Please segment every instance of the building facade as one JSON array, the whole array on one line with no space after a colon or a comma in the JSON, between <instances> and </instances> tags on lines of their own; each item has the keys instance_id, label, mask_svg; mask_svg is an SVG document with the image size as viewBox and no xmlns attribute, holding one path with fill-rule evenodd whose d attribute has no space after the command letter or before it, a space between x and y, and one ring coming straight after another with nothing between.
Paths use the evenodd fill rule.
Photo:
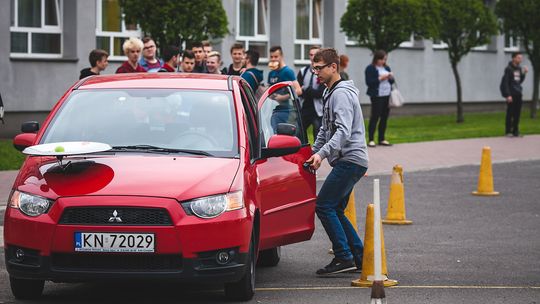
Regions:
<instances>
[{"instance_id":1,"label":"building facade","mask_svg":"<svg viewBox=\"0 0 540 304\"><path fill-rule=\"evenodd\" d=\"M0 2L0 39L8 43L0 43L0 90L6 111L6 125L0 125L0 137L9 137L18 132L21 121L32 120L42 121L51 108L67 89L77 81L81 69L89 66L88 55L93 48L103 48L111 54L109 67L103 74L112 74L124 59L121 48L122 42L130 36L141 36L141 32L136 25L125 25L117 0L8 0ZM348 73L363 93L366 89L363 72L365 67L371 62L370 50L353 45L340 30L340 19L346 9L347 0L222 0L229 22L229 35L216 42L215 49L222 51L225 67L230 63L229 49L236 42L241 42L248 48L257 49L261 54L261 66L267 76L268 49L274 45L282 45L287 64L297 70L309 63L307 55L310 45L320 45L334 48L350 57ZM402 47L390 53L388 62L394 71L399 88L409 104L420 105L453 105L456 99L456 86L444 44L426 40L415 40L411 36L411 41L403 42ZM519 49L512 39L502 36L495 36L489 45L479 47L463 58L459 66L465 104L486 104L501 108L505 105L498 88L502 73L510 58L510 53ZM532 93L532 72L524 84L524 98L530 100ZM363 94L360 102L368 106L369 98ZM532 71L531 65L526 58L524 63Z\"/></svg>"}]
</instances>

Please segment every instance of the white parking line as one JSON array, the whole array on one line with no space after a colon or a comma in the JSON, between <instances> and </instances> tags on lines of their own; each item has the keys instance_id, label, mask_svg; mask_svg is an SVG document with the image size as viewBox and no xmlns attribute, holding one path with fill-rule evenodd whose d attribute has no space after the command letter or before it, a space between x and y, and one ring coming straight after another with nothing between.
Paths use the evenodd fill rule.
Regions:
<instances>
[{"instance_id":1,"label":"white parking line","mask_svg":"<svg viewBox=\"0 0 540 304\"><path fill-rule=\"evenodd\" d=\"M455 285L457 286L450 285L432 286L426 285L410 286L412 285L405 286L401 286L397 286L389 287L391 289L540 289L540 286L493 286L463 285ZM313 286L311 287L308 286L304 287L282 287L256 288L256 291L300 291L323 290L343 290L363 288L371 288L369 287L362 287L340 286Z\"/></svg>"}]
</instances>

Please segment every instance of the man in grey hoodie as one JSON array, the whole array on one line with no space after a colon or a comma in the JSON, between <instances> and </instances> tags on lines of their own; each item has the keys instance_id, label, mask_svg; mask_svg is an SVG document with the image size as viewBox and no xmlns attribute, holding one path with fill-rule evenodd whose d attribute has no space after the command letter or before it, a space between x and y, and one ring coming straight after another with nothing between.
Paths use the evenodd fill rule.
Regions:
<instances>
[{"instance_id":1,"label":"man in grey hoodie","mask_svg":"<svg viewBox=\"0 0 540 304\"><path fill-rule=\"evenodd\" d=\"M335 257L331 263L315 272L319 275L325 275L360 270L362 266L363 245L355 229L346 217L344 213L350 195L354 186L367 171L368 163L368 158L363 117L359 101L359 92L352 80L346 81L341 79L339 72L339 56L333 48L322 49L314 56L312 68L313 72L326 87L323 97L324 103L322 125L313 147L314 154L307 161L313 169L318 169L325 157L333 168L324 183L318 194L316 205L316 213L331 241Z\"/></svg>"}]
</instances>

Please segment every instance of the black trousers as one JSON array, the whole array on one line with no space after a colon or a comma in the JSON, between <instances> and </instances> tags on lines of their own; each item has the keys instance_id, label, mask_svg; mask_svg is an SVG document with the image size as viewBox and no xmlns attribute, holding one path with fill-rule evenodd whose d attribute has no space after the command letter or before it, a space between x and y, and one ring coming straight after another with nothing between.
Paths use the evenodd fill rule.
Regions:
<instances>
[{"instance_id":1,"label":"black trousers","mask_svg":"<svg viewBox=\"0 0 540 304\"><path fill-rule=\"evenodd\" d=\"M512 95L512 102L507 104L506 118L505 133L508 134L510 133L516 136L519 135L519 123L522 104L522 95Z\"/></svg>"},{"instance_id":2,"label":"black trousers","mask_svg":"<svg viewBox=\"0 0 540 304\"><path fill-rule=\"evenodd\" d=\"M322 123L322 117L319 117L316 112L314 108L303 108L301 112L301 116L302 124L304 128L305 137L307 140L307 130L310 125L314 126L313 127L313 135L314 141L316 141L318 133Z\"/></svg>"},{"instance_id":3,"label":"black trousers","mask_svg":"<svg viewBox=\"0 0 540 304\"><path fill-rule=\"evenodd\" d=\"M374 141L374 135L378 125L378 142L385 140L385 133L388 119L390 111L389 104L389 96L384 96L380 97L371 97L371 116L369 122L368 131L369 141Z\"/></svg>"}]
</instances>

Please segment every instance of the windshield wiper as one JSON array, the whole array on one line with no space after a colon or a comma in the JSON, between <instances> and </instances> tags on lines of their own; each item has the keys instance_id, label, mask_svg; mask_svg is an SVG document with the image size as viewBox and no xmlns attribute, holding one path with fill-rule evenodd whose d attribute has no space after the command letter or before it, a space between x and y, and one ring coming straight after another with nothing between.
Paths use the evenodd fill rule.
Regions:
<instances>
[{"instance_id":1,"label":"windshield wiper","mask_svg":"<svg viewBox=\"0 0 540 304\"><path fill-rule=\"evenodd\" d=\"M205 151L200 150L180 149L169 148L161 147L150 145L145 145L133 145L117 146L113 146L113 151L116 150L124 151L129 150L146 151L150 152L163 153L184 153L188 154L208 156L212 157L214 155Z\"/></svg>"}]
</instances>

